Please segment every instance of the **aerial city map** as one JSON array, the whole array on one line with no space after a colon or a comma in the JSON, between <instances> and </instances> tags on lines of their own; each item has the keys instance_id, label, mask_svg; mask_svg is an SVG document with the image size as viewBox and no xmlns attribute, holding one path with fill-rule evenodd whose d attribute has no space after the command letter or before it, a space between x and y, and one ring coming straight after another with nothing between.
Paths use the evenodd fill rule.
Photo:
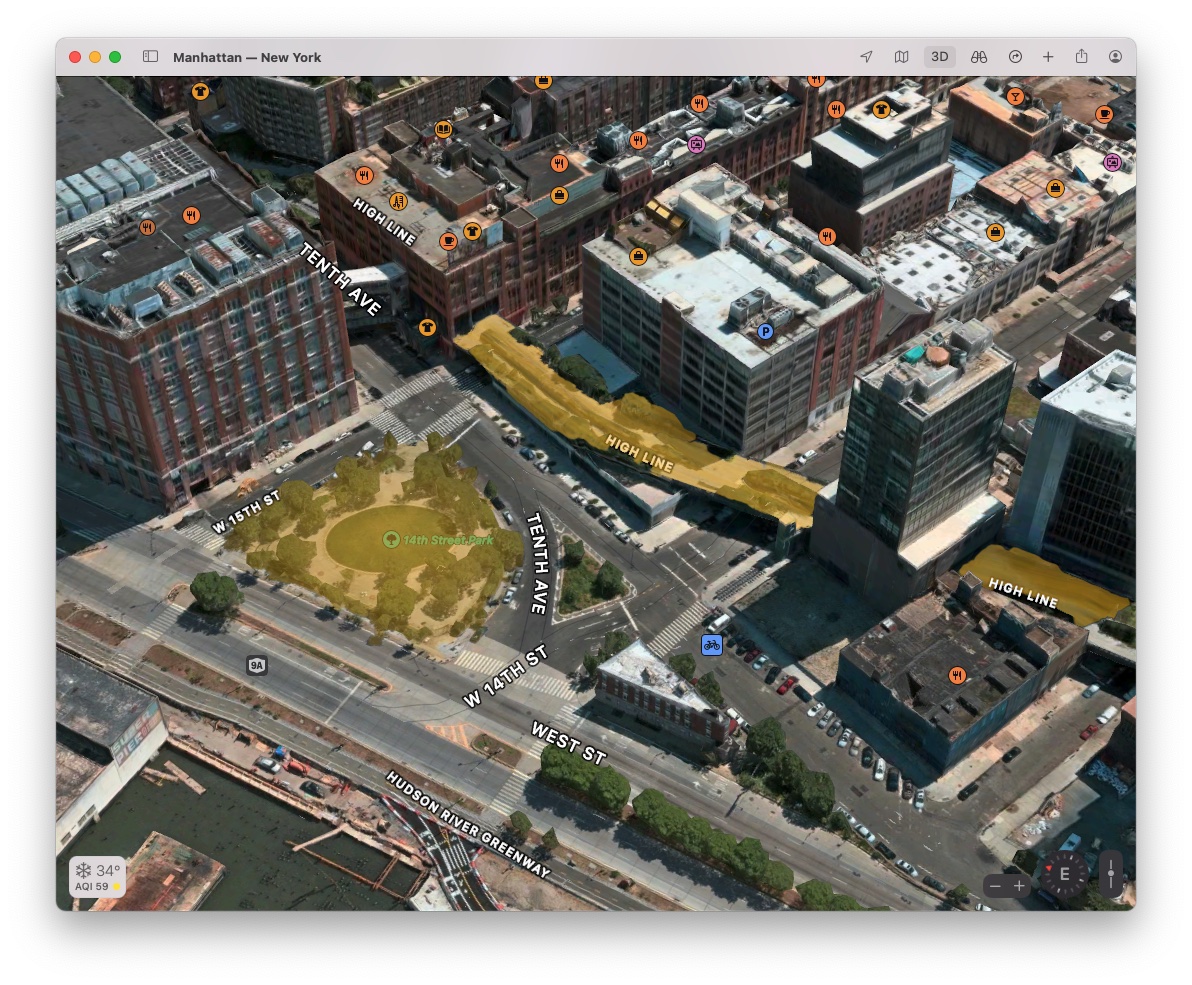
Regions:
<instances>
[{"instance_id":1,"label":"aerial city map","mask_svg":"<svg viewBox=\"0 0 1192 985\"><path fill-rule=\"evenodd\" d=\"M892 74L777 75L757 76L248 75L327 66L316 45L296 41L127 51L62 41L56 65L56 904L61 910L974 911L1130 910L1135 904L1136 117L1133 55L1054 46L1045 62L1016 51L886 46Z\"/></svg>"}]
</instances>

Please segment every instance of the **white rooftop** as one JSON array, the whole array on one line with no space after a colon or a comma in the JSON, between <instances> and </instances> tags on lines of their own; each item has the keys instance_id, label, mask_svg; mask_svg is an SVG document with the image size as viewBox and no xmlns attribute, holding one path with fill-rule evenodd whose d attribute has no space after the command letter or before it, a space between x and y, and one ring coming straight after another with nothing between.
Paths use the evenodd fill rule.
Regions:
<instances>
[{"instance_id":1,"label":"white rooftop","mask_svg":"<svg viewBox=\"0 0 1192 985\"><path fill-rule=\"evenodd\" d=\"M1136 360L1134 356L1118 350L1108 355L1045 397L1042 405L1116 429L1136 432Z\"/></svg>"},{"instance_id":2,"label":"white rooftop","mask_svg":"<svg viewBox=\"0 0 1192 985\"><path fill-rule=\"evenodd\" d=\"M669 701L685 705L692 710L709 717L718 718L719 711L699 695L694 687L649 650L641 641L637 640L599 666L601 670L636 687L655 692Z\"/></svg>"}]
</instances>

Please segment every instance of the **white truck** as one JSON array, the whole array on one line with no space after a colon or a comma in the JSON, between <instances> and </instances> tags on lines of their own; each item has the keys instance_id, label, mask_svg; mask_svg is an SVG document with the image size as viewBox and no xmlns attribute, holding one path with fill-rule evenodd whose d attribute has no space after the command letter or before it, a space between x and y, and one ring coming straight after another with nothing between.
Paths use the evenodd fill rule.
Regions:
<instances>
[{"instance_id":1,"label":"white truck","mask_svg":"<svg viewBox=\"0 0 1192 985\"><path fill-rule=\"evenodd\" d=\"M731 615L727 613L723 613L711 621L708 625L709 632L714 633L718 633L731 622Z\"/></svg>"}]
</instances>

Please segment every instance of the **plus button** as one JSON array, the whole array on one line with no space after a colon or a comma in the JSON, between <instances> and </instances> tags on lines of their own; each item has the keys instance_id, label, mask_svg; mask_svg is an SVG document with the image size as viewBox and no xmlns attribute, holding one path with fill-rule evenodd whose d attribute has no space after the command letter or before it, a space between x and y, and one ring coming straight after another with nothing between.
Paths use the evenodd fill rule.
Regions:
<instances>
[{"instance_id":1,"label":"plus button","mask_svg":"<svg viewBox=\"0 0 1192 985\"><path fill-rule=\"evenodd\" d=\"M1049 62L1055 57L1049 50L1043 57Z\"/></svg>"}]
</instances>

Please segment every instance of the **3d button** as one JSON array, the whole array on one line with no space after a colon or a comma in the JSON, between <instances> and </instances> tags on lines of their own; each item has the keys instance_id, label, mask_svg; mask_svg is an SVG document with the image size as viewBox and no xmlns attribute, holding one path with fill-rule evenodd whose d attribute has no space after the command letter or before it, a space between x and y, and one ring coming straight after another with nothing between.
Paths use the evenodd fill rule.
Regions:
<instances>
[{"instance_id":1,"label":"3d button","mask_svg":"<svg viewBox=\"0 0 1192 985\"><path fill-rule=\"evenodd\" d=\"M1102 896L1110 900L1115 900L1121 897L1124 887L1124 860L1121 852L1114 850L1108 850L1100 853L1098 861L1099 875L1098 887Z\"/></svg>"}]
</instances>

